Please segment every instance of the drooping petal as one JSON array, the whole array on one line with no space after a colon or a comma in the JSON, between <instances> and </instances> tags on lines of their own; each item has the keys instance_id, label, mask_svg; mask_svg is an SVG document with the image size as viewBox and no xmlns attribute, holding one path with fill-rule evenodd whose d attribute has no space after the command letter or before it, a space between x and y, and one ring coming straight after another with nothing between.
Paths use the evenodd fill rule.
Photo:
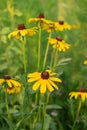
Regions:
<instances>
[{"instance_id":1,"label":"drooping petal","mask_svg":"<svg viewBox=\"0 0 87 130\"><path fill-rule=\"evenodd\" d=\"M84 102L86 98L86 93L82 93L81 96L82 101Z\"/></svg>"},{"instance_id":2,"label":"drooping petal","mask_svg":"<svg viewBox=\"0 0 87 130\"><path fill-rule=\"evenodd\" d=\"M10 79L12 80L10 80L13 85L16 86L21 86L21 84L17 81Z\"/></svg>"},{"instance_id":3,"label":"drooping petal","mask_svg":"<svg viewBox=\"0 0 87 130\"><path fill-rule=\"evenodd\" d=\"M46 80L43 80L40 87L40 91L41 93L45 93L46 91Z\"/></svg>"},{"instance_id":4,"label":"drooping petal","mask_svg":"<svg viewBox=\"0 0 87 130\"><path fill-rule=\"evenodd\" d=\"M12 94L15 92L15 88L13 88L7 87L7 93Z\"/></svg>"},{"instance_id":5,"label":"drooping petal","mask_svg":"<svg viewBox=\"0 0 87 130\"><path fill-rule=\"evenodd\" d=\"M10 88L12 88L12 84L10 80L6 80L7 83Z\"/></svg>"},{"instance_id":6,"label":"drooping petal","mask_svg":"<svg viewBox=\"0 0 87 130\"><path fill-rule=\"evenodd\" d=\"M39 87L42 81L42 79L39 80L34 84L32 88L33 90L37 90Z\"/></svg>"},{"instance_id":7,"label":"drooping petal","mask_svg":"<svg viewBox=\"0 0 87 130\"><path fill-rule=\"evenodd\" d=\"M8 37L10 39L12 37L18 36L16 35L20 32L18 31L19 30L15 31L9 34Z\"/></svg>"},{"instance_id":8,"label":"drooping petal","mask_svg":"<svg viewBox=\"0 0 87 130\"><path fill-rule=\"evenodd\" d=\"M58 86L53 82L49 79L48 80L49 84L53 86L54 88L58 90Z\"/></svg>"},{"instance_id":9,"label":"drooping petal","mask_svg":"<svg viewBox=\"0 0 87 130\"><path fill-rule=\"evenodd\" d=\"M4 79L0 79L0 84L2 84L5 80Z\"/></svg>"},{"instance_id":10,"label":"drooping petal","mask_svg":"<svg viewBox=\"0 0 87 130\"><path fill-rule=\"evenodd\" d=\"M46 84L47 82L47 88L49 92L52 92L54 89L47 80Z\"/></svg>"},{"instance_id":11,"label":"drooping petal","mask_svg":"<svg viewBox=\"0 0 87 130\"><path fill-rule=\"evenodd\" d=\"M59 82L62 83L62 80L58 78L50 77L49 79L53 81Z\"/></svg>"}]
</instances>

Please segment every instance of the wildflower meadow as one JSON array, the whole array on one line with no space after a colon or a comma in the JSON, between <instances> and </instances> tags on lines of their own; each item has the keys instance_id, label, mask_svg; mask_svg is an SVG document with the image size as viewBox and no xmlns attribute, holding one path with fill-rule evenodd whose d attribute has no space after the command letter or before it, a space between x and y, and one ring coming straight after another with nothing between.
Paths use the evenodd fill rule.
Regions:
<instances>
[{"instance_id":1,"label":"wildflower meadow","mask_svg":"<svg viewBox=\"0 0 87 130\"><path fill-rule=\"evenodd\" d=\"M77 0L49 0L51 1L43 0L14 0L0 0L0 130L87 130L87 35L86 37L87 31L87 6L86 8L87 1L85 0L81 1Z\"/></svg>"}]
</instances>

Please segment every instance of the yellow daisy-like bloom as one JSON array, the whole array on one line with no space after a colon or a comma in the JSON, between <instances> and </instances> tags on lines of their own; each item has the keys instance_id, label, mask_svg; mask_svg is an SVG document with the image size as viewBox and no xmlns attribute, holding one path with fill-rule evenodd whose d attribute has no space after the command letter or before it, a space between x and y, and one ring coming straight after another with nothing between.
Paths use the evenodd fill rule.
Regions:
<instances>
[{"instance_id":1,"label":"yellow daisy-like bloom","mask_svg":"<svg viewBox=\"0 0 87 130\"><path fill-rule=\"evenodd\" d=\"M20 92L21 84L19 82L12 79L11 78L9 75L5 75L4 77L0 79L0 84L5 86L7 88L5 88L9 94L14 93L19 93Z\"/></svg>"},{"instance_id":2,"label":"yellow daisy-like bloom","mask_svg":"<svg viewBox=\"0 0 87 130\"><path fill-rule=\"evenodd\" d=\"M83 63L83 64L87 65L87 61L86 59Z\"/></svg>"},{"instance_id":3,"label":"yellow daisy-like bloom","mask_svg":"<svg viewBox=\"0 0 87 130\"><path fill-rule=\"evenodd\" d=\"M36 27L28 29L26 29L24 24L20 24L19 26L18 24L18 30L17 30L13 32L8 35L8 38L15 37L18 39L21 39L19 38L23 37L27 35L32 36L36 34L37 30L37 28Z\"/></svg>"},{"instance_id":4,"label":"yellow daisy-like bloom","mask_svg":"<svg viewBox=\"0 0 87 130\"><path fill-rule=\"evenodd\" d=\"M69 30L73 27L67 23L64 23L64 21L58 21L60 22L55 22L55 30L64 31L62 30L67 29Z\"/></svg>"},{"instance_id":5,"label":"yellow daisy-like bloom","mask_svg":"<svg viewBox=\"0 0 87 130\"><path fill-rule=\"evenodd\" d=\"M37 90L40 86L40 93L45 93L46 91L47 88L49 92L55 91L53 90L56 89L58 90L58 85L57 85L53 82L57 82L61 83L62 82L61 79L55 77L53 76L57 74L55 73L50 70L47 70L40 73L38 72L36 72L28 74L28 79L29 77L28 82L30 82L28 83L35 82L32 88L33 90Z\"/></svg>"},{"instance_id":6,"label":"yellow daisy-like bloom","mask_svg":"<svg viewBox=\"0 0 87 130\"><path fill-rule=\"evenodd\" d=\"M70 97L70 99L74 97L76 99L80 97L83 103L86 99L87 97L87 92L84 91L82 87L78 92L71 92L69 93Z\"/></svg>"},{"instance_id":7,"label":"yellow daisy-like bloom","mask_svg":"<svg viewBox=\"0 0 87 130\"><path fill-rule=\"evenodd\" d=\"M46 20L44 16L44 14L40 13L42 14L38 14L40 15L36 18L29 18L28 20L29 24L31 22L39 22L48 24L49 22L49 20Z\"/></svg>"},{"instance_id":8,"label":"yellow daisy-like bloom","mask_svg":"<svg viewBox=\"0 0 87 130\"><path fill-rule=\"evenodd\" d=\"M34 22L32 21L39 22L46 22L46 20L44 16L44 14L40 13L42 14L38 14L40 15L36 18L30 18L29 17L28 22Z\"/></svg>"},{"instance_id":9,"label":"yellow daisy-like bloom","mask_svg":"<svg viewBox=\"0 0 87 130\"><path fill-rule=\"evenodd\" d=\"M46 31L51 32L54 28L54 22L53 22L50 20L45 19L44 15L42 14L43 13L39 14L38 18L29 18L28 22L30 23L31 22L35 22L40 23L40 25L42 30L48 30Z\"/></svg>"},{"instance_id":10,"label":"yellow daisy-like bloom","mask_svg":"<svg viewBox=\"0 0 87 130\"><path fill-rule=\"evenodd\" d=\"M61 37L57 37L56 39L52 38L50 38L48 39L50 44L54 45L53 46L53 48L57 48L59 51L63 51L64 52L70 48L70 45L63 40L62 41Z\"/></svg>"},{"instance_id":11,"label":"yellow daisy-like bloom","mask_svg":"<svg viewBox=\"0 0 87 130\"><path fill-rule=\"evenodd\" d=\"M43 24L42 28L43 30L47 30L47 32L53 32L51 31L55 30L55 23L53 21L49 20L47 22Z\"/></svg>"}]
</instances>

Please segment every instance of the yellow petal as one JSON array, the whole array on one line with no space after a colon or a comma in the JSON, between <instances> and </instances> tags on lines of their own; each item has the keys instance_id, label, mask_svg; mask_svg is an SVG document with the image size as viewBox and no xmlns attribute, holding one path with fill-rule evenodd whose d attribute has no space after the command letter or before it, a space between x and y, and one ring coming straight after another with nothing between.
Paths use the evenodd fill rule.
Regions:
<instances>
[{"instance_id":1,"label":"yellow petal","mask_svg":"<svg viewBox=\"0 0 87 130\"><path fill-rule=\"evenodd\" d=\"M45 93L46 91L46 81L48 80L43 80L40 87L40 91L41 93Z\"/></svg>"},{"instance_id":2,"label":"yellow petal","mask_svg":"<svg viewBox=\"0 0 87 130\"><path fill-rule=\"evenodd\" d=\"M12 84L10 80L6 80L7 83L9 87L12 87Z\"/></svg>"},{"instance_id":3,"label":"yellow petal","mask_svg":"<svg viewBox=\"0 0 87 130\"><path fill-rule=\"evenodd\" d=\"M41 79L41 77L34 77L36 78L32 78L28 79L29 84L31 82L33 82L37 80Z\"/></svg>"},{"instance_id":4,"label":"yellow petal","mask_svg":"<svg viewBox=\"0 0 87 130\"><path fill-rule=\"evenodd\" d=\"M47 80L47 88L49 92L52 92L54 89Z\"/></svg>"},{"instance_id":5,"label":"yellow petal","mask_svg":"<svg viewBox=\"0 0 87 130\"><path fill-rule=\"evenodd\" d=\"M16 86L21 86L21 84L17 81L10 79L12 80L10 80L13 85Z\"/></svg>"},{"instance_id":6,"label":"yellow petal","mask_svg":"<svg viewBox=\"0 0 87 130\"><path fill-rule=\"evenodd\" d=\"M62 81L62 80L58 78L50 77L49 79L53 81L56 81L61 83Z\"/></svg>"},{"instance_id":7,"label":"yellow petal","mask_svg":"<svg viewBox=\"0 0 87 130\"><path fill-rule=\"evenodd\" d=\"M19 30L15 31L9 34L8 37L9 38L17 36L19 32Z\"/></svg>"},{"instance_id":8,"label":"yellow petal","mask_svg":"<svg viewBox=\"0 0 87 130\"><path fill-rule=\"evenodd\" d=\"M48 79L49 84L51 85L58 90L58 87L55 83Z\"/></svg>"},{"instance_id":9,"label":"yellow petal","mask_svg":"<svg viewBox=\"0 0 87 130\"><path fill-rule=\"evenodd\" d=\"M30 78L36 77L41 75L41 73L35 72L33 73L28 74L27 78L28 77L32 77Z\"/></svg>"},{"instance_id":10,"label":"yellow petal","mask_svg":"<svg viewBox=\"0 0 87 130\"><path fill-rule=\"evenodd\" d=\"M0 79L0 84L1 84L6 81L4 79Z\"/></svg>"},{"instance_id":11,"label":"yellow petal","mask_svg":"<svg viewBox=\"0 0 87 130\"><path fill-rule=\"evenodd\" d=\"M87 97L87 93L83 92L83 94L81 91L81 98L83 102L84 102Z\"/></svg>"},{"instance_id":12,"label":"yellow petal","mask_svg":"<svg viewBox=\"0 0 87 130\"><path fill-rule=\"evenodd\" d=\"M42 79L41 79L35 83L32 88L33 90L37 90L39 87L42 81Z\"/></svg>"}]
</instances>

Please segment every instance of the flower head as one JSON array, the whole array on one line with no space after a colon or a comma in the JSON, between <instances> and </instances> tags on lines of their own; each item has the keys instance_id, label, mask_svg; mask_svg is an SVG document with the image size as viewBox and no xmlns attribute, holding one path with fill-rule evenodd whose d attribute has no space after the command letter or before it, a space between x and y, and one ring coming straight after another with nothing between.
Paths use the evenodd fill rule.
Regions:
<instances>
[{"instance_id":1,"label":"flower head","mask_svg":"<svg viewBox=\"0 0 87 130\"><path fill-rule=\"evenodd\" d=\"M30 36L35 35L37 30L36 31L37 28L36 27L28 29L27 30L24 24L19 24L18 26L18 30L14 31L8 35L8 38L15 37L18 39L20 39L20 38L25 36L28 35Z\"/></svg>"},{"instance_id":2,"label":"flower head","mask_svg":"<svg viewBox=\"0 0 87 130\"><path fill-rule=\"evenodd\" d=\"M67 23L65 23L65 22L61 20L62 21L56 22L55 23L55 30L64 31L62 30L67 29L69 30L73 27Z\"/></svg>"},{"instance_id":3,"label":"flower head","mask_svg":"<svg viewBox=\"0 0 87 130\"><path fill-rule=\"evenodd\" d=\"M29 77L28 81L29 83L34 82L35 82L32 89L35 90L37 90L40 86L40 93L45 93L46 92L46 88L49 92L55 91L53 90L56 89L58 90L58 85L57 85L53 82L57 82L61 83L62 82L61 79L60 79L56 77L53 76L57 74L55 72L54 74L51 70L47 70L40 73L38 72L36 72L28 74L28 79Z\"/></svg>"},{"instance_id":4,"label":"flower head","mask_svg":"<svg viewBox=\"0 0 87 130\"><path fill-rule=\"evenodd\" d=\"M69 93L70 97L70 99L74 97L76 99L80 97L83 102L86 100L87 96L87 91L86 93L82 87L78 92L71 92Z\"/></svg>"},{"instance_id":5,"label":"flower head","mask_svg":"<svg viewBox=\"0 0 87 130\"><path fill-rule=\"evenodd\" d=\"M43 24L42 28L43 30L47 30L47 32L53 32L51 31L55 30L55 23L52 21L51 20L47 20L46 23Z\"/></svg>"},{"instance_id":6,"label":"flower head","mask_svg":"<svg viewBox=\"0 0 87 130\"><path fill-rule=\"evenodd\" d=\"M52 48L56 48L60 51L64 51L64 52L70 48L70 45L63 40L62 39L61 37L56 37L58 38L53 39L55 38L50 38L48 39L50 44L54 47Z\"/></svg>"},{"instance_id":7,"label":"flower head","mask_svg":"<svg viewBox=\"0 0 87 130\"><path fill-rule=\"evenodd\" d=\"M42 14L38 14L40 15L36 18L29 18L28 22L29 20L29 24L31 22L41 23L40 24L42 30L47 30L49 32L53 31L51 30L54 29L54 23L50 20L45 19L45 18L44 14L40 13Z\"/></svg>"},{"instance_id":8,"label":"flower head","mask_svg":"<svg viewBox=\"0 0 87 130\"><path fill-rule=\"evenodd\" d=\"M6 76L2 76L4 77L0 79L0 84L5 87L7 88L5 88L6 90L9 94L14 93L19 93L20 92L21 84L19 82L12 79L11 78L9 75L4 75Z\"/></svg>"},{"instance_id":9,"label":"flower head","mask_svg":"<svg viewBox=\"0 0 87 130\"><path fill-rule=\"evenodd\" d=\"M31 22L35 21L36 22L42 22L46 19L45 18L43 13L40 13L37 18L29 18L28 21Z\"/></svg>"}]
</instances>

